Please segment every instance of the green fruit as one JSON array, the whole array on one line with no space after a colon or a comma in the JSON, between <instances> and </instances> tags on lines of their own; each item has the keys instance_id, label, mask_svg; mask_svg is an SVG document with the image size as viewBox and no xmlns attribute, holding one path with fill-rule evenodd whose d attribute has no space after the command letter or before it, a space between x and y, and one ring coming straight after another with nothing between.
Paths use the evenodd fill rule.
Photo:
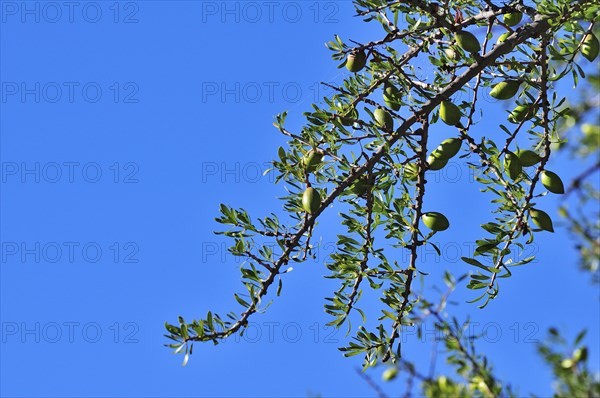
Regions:
<instances>
[{"instance_id":1,"label":"green fruit","mask_svg":"<svg viewBox=\"0 0 600 398\"><path fill-rule=\"evenodd\" d=\"M449 159L453 157L457 154L460 148L463 141L457 138L451 138L443 141L434 151L435 156L444 158Z\"/></svg>"},{"instance_id":2,"label":"green fruit","mask_svg":"<svg viewBox=\"0 0 600 398\"><path fill-rule=\"evenodd\" d=\"M542 229L550 232L554 232L552 221L549 215L543 211L531 208L530 211L530 215L534 224L538 227Z\"/></svg>"},{"instance_id":3,"label":"green fruit","mask_svg":"<svg viewBox=\"0 0 600 398\"><path fill-rule=\"evenodd\" d=\"M522 13L518 12L514 12L516 13L510 13L504 14L503 19L505 24L509 26L514 26L518 24L522 19Z\"/></svg>"},{"instance_id":4,"label":"green fruit","mask_svg":"<svg viewBox=\"0 0 600 398\"><path fill-rule=\"evenodd\" d=\"M516 153L519 159L519 163L524 167L528 167L533 166L541 161L541 157L536 153L534 151L528 150L520 150Z\"/></svg>"},{"instance_id":5,"label":"green fruit","mask_svg":"<svg viewBox=\"0 0 600 398\"><path fill-rule=\"evenodd\" d=\"M556 194L564 194L564 186L562 181L558 175L553 172L545 170L541 174L541 181L544 187L549 191Z\"/></svg>"},{"instance_id":6,"label":"green fruit","mask_svg":"<svg viewBox=\"0 0 600 398\"><path fill-rule=\"evenodd\" d=\"M449 222L447 218L443 214L436 212L428 212L422 215L422 219L423 223L430 229L434 231L443 231L449 228Z\"/></svg>"},{"instance_id":7,"label":"green fruit","mask_svg":"<svg viewBox=\"0 0 600 398\"><path fill-rule=\"evenodd\" d=\"M392 367L385 370L382 375L382 380L385 381L390 381L396 378L398 374L398 370L396 367Z\"/></svg>"},{"instance_id":8,"label":"green fruit","mask_svg":"<svg viewBox=\"0 0 600 398\"><path fill-rule=\"evenodd\" d=\"M459 58L459 54L452 48L446 48L444 51L445 54L448 59L452 60L456 60Z\"/></svg>"},{"instance_id":9,"label":"green fruit","mask_svg":"<svg viewBox=\"0 0 600 398\"><path fill-rule=\"evenodd\" d=\"M393 130L393 118L388 112L381 108L377 108L374 113L374 116L376 123L377 126L390 130Z\"/></svg>"},{"instance_id":10,"label":"green fruit","mask_svg":"<svg viewBox=\"0 0 600 398\"><path fill-rule=\"evenodd\" d=\"M599 53L600 48L600 44L597 37L592 33L590 33L585 36L582 44L581 49L583 55L588 61L592 62L595 60Z\"/></svg>"},{"instance_id":11,"label":"green fruit","mask_svg":"<svg viewBox=\"0 0 600 398\"><path fill-rule=\"evenodd\" d=\"M442 101L439 113L442 120L448 125L455 126L459 124L462 115L460 109L450 101Z\"/></svg>"},{"instance_id":12,"label":"green fruit","mask_svg":"<svg viewBox=\"0 0 600 398\"><path fill-rule=\"evenodd\" d=\"M497 44L499 44L503 42L510 36L511 32L504 32L497 40Z\"/></svg>"},{"instance_id":13,"label":"green fruit","mask_svg":"<svg viewBox=\"0 0 600 398\"><path fill-rule=\"evenodd\" d=\"M302 205L305 211L309 213L312 213L318 210L321 204L321 198L318 192L313 187L308 187L305 191L302 198Z\"/></svg>"},{"instance_id":14,"label":"green fruit","mask_svg":"<svg viewBox=\"0 0 600 398\"><path fill-rule=\"evenodd\" d=\"M467 31L459 31L455 33L454 37L458 45L464 50L470 53L478 53L481 49L480 44L476 37L471 33Z\"/></svg>"},{"instance_id":15,"label":"green fruit","mask_svg":"<svg viewBox=\"0 0 600 398\"><path fill-rule=\"evenodd\" d=\"M365 67L367 58L365 53L362 49L358 51L353 51L348 55L346 63L346 68L351 72L357 73Z\"/></svg>"},{"instance_id":16,"label":"green fruit","mask_svg":"<svg viewBox=\"0 0 600 398\"><path fill-rule=\"evenodd\" d=\"M511 152L507 152L504 159L504 165L505 171L512 180L516 180L522 172L522 166L517 155Z\"/></svg>"},{"instance_id":17,"label":"green fruit","mask_svg":"<svg viewBox=\"0 0 600 398\"><path fill-rule=\"evenodd\" d=\"M533 117L537 112L537 107L533 107L530 103L526 105L519 105L509 114L508 119L511 123L517 124L522 122L523 120L527 120Z\"/></svg>"},{"instance_id":18,"label":"green fruit","mask_svg":"<svg viewBox=\"0 0 600 398\"><path fill-rule=\"evenodd\" d=\"M433 171L439 170L446 166L448 162L448 158L440 157L435 155L437 154L433 153L428 156L427 161L429 165L429 170L435 170Z\"/></svg>"},{"instance_id":19,"label":"green fruit","mask_svg":"<svg viewBox=\"0 0 600 398\"><path fill-rule=\"evenodd\" d=\"M416 163L410 163L406 165L404 169L404 174L409 180L413 181L417 181L418 177L418 167Z\"/></svg>"},{"instance_id":20,"label":"green fruit","mask_svg":"<svg viewBox=\"0 0 600 398\"><path fill-rule=\"evenodd\" d=\"M316 149L312 149L304 156L303 162L306 168L307 172L311 172L316 170L317 166L321 163L324 155L323 151Z\"/></svg>"},{"instance_id":21,"label":"green fruit","mask_svg":"<svg viewBox=\"0 0 600 398\"><path fill-rule=\"evenodd\" d=\"M508 80L499 83L494 86L490 93L491 97L501 100L506 100L514 97L518 90L520 86L520 82L513 80Z\"/></svg>"},{"instance_id":22,"label":"green fruit","mask_svg":"<svg viewBox=\"0 0 600 398\"><path fill-rule=\"evenodd\" d=\"M395 86L391 85L386 85L383 95L384 102L386 106L394 110L394 111L398 111L400 108L399 96L400 92Z\"/></svg>"}]
</instances>

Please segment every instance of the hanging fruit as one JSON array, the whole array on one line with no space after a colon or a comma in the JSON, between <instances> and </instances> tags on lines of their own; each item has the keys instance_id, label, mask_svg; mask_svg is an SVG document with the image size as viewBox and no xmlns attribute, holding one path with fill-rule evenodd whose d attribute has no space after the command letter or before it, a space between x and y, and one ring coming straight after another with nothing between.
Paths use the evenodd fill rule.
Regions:
<instances>
[{"instance_id":1,"label":"hanging fruit","mask_svg":"<svg viewBox=\"0 0 600 398\"><path fill-rule=\"evenodd\" d=\"M305 191L302 198L302 205L305 211L312 214L320 208L321 202L321 198L318 192L313 187L308 187Z\"/></svg>"},{"instance_id":2,"label":"hanging fruit","mask_svg":"<svg viewBox=\"0 0 600 398\"><path fill-rule=\"evenodd\" d=\"M442 214L438 212L427 212L422 215L422 220L425 225L430 229L434 231L443 231L449 228L449 222L447 218Z\"/></svg>"},{"instance_id":3,"label":"hanging fruit","mask_svg":"<svg viewBox=\"0 0 600 398\"><path fill-rule=\"evenodd\" d=\"M471 32L461 30L455 33L454 37L458 45L464 50L470 53L478 53L481 49L480 44L476 37Z\"/></svg>"},{"instance_id":4,"label":"hanging fruit","mask_svg":"<svg viewBox=\"0 0 600 398\"><path fill-rule=\"evenodd\" d=\"M400 96L400 92L394 85L387 83L384 89L383 97L385 105L397 112L400 108L400 101L399 103Z\"/></svg>"},{"instance_id":5,"label":"hanging fruit","mask_svg":"<svg viewBox=\"0 0 600 398\"><path fill-rule=\"evenodd\" d=\"M314 148L307 152L303 159L303 162L307 172L312 172L316 170L318 166L322 161L324 156L324 152L322 150Z\"/></svg>"},{"instance_id":6,"label":"hanging fruit","mask_svg":"<svg viewBox=\"0 0 600 398\"><path fill-rule=\"evenodd\" d=\"M513 13L508 13L503 15L503 20L505 24L512 27L513 26L517 25L522 19L523 14L519 12L515 12Z\"/></svg>"},{"instance_id":7,"label":"hanging fruit","mask_svg":"<svg viewBox=\"0 0 600 398\"><path fill-rule=\"evenodd\" d=\"M549 191L556 194L564 194L564 186L562 181L558 175L553 172L548 170L544 170L541 174L541 181L544 187Z\"/></svg>"},{"instance_id":8,"label":"hanging fruit","mask_svg":"<svg viewBox=\"0 0 600 398\"><path fill-rule=\"evenodd\" d=\"M394 129L393 128L393 118L388 112L381 108L377 108L374 112L374 116L375 120L377 126L390 130Z\"/></svg>"},{"instance_id":9,"label":"hanging fruit","mask_svg":"<svg viewBox=\"0 0 600 398\"><path fill-rule=\"evenodd\" d=\"M461 117L462 115L460 109L450 101L442 101L440 105L440 112L439 110L440 118L447 124L453 126L457 126L460 122Z\"/></svg>"},{"instance_id":10,"label":"hanging fruit","mask_svg":"<svg viewBox=\"0 0 600 398\"><path fill-rule=\"evenodd\" d=\"M357 73L365 67L367 58L365 52L362 50L353 50L349 55L348 53L346 64L346 68L351 72Z\"/></svg>"},{"instance_id":11,"label":"hanging fruit","mask_svg":"<svg viewBox=\"0 0 600 398\"><path fill-rule=\"evenodd\" d=\"M513 80L507 80L496 84L490 92L490 96L497 99L502 100L507 100L515 96L520 86L520 82Z\"/></svg>"}]
</instances>

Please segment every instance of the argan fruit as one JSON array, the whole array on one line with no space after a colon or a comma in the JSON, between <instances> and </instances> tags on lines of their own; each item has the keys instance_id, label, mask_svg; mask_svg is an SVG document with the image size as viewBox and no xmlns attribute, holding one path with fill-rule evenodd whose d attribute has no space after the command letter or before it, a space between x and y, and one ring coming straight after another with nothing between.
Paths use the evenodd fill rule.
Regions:
<instances>
[{"instance_id":1,"label":"argan fruit","mask_svg":"<svg viewBox=\"0 0 600 398\"><path fill-rule=\"evenodd\" d=\"M422 215L422 220L425 225L430 229L434 231L443 231L449 228L449 222L447 218L442 214L438 212L427 212Z\"/></svg>"},{"instance_id":2,"label":"argan fruit","mask_svg":"<svg viewBox=\"0 0 600 398\"><path fill-rule=\"evenodd\" d=\"M459 58L459 54L452 48L446 48L444 51L445 54L447 58L454 61L458 59Z\"/></svg>"},{"instance_id":3,"label":"argan fruit","mask_svg":"<svg viewBox=\"0 0 600 398\"><path fill-rule=\"evenodd\" d=\"M447 125L455 126L459 124L462 115L460 109L450 101L442 101L440 105L440 112L439 110L440 117Z\"/></svg>"},{"instance_id":4,"label":"argan fruit","mask_svg":"<svg viewBox=\"0 0 600 398\"><path fill-rule=\"evenodd\" d=\"M464 50L470 53L478 53L481 49L480 44L475 35L467 31L462 30L455 33L454 37L458 45Z\"/></svg>"},{"instance_id":5,"label":"argan fruit","mask_svg":"<svg viewBox=\"0 0 600 398\"><path fill-rule=\"evenodd\" d=\"M400 104L399 99L400 91L393 85L390 84L385 86L383 96L384 102L387 106L397 112L400 108Z\"/></svg>"},{"instance_id":6,"label":"argan fruit","mask_svg":"<svg viewBox=\"0 0 600 398\"><path fill-rule=\"evenodd\" d=\"M434 152L438 154L437 156L449 159L453 157L457 154L460 149L463 140L456 138L451 138L445 140L438 146Z\"/></svg>"},{"instance_id":7,"label":"argan fruit","mask_svg":"<svg viewBox=\"0 0 600 398\"><path fill-rule=\"evenodd\" d=\"M434 171L439 170L446 166L448 162L448 158L440 157L435 155L437 154L433 153L428 156L427 161L429 170L433 170Z\"/></svg>"},{"instance_id":8,"label":"argan fruit","mask_svg":"<svg viewBox=\"0 0 600 398\"><path fill-rule=\"evenodd\" d=\"M511 152L506 152L504 160L504 165L505 171L512 180L516 180L522 172L522 166L517 155Z\"/></svg>"},{"instance_id":9,"label":"argan fruit","mask_svg":"<svg viewBox=\"0 0 600 398\"><path fill-rule=\"evenodd\" d=\"M404 170L404 174L409 180L413 181L417 181L418 177L418 167L416 163L409 163L405 165Z\"/></svg>"},{"instance_id":10,"label":"argan fruit","mask_svg":"<svg viewBox=\"0 0 600 398\"><path fill-rule=\"evenodd\" d=\"M393 130L393 118L388 112L381 108L377 108L374 112L374 116L375 120L377 126L382 127L389 130Z\"/></svg>"},{"instance_id":11,"label":"argan fruit","mask_svg":"<svg viewBox=\"0 0 600 398\"><path fill-rule=\"evenodd\" d=\"M398 370L396 367L392 367L385 370L382 375L382 380L385 381L390 381L396 378L398 374Z\"/></svg>"},{"instance_id":12,"label":"argan fruit","mask_svg":"<svg viewBox=\"0 0 600 398\"><path fill-rule=\"evenodd\" d=\"M554 232L552 221L549 215L543 211L537 209L531 208L529 212L533 222L536 226L543 230L549 231L550 232Z\"/></svg>"},{"instance_id":13,"label":"argan fruit","mask_svg":"<svg viewBox=\"0 0 600 398\"><path fill-rule=\"evenodd\" d=\"M592 62L595 60L599 53L600 48L600 44L598 39L593 33L589 33L584 37L581 49L583 55L588 61Z\"/></svg>"},{"instance_id":14,"label":"argan fruit","mask_svg":"<svg viewBox=\"0 0 600 398\"><path fill-rule=\"evenodd\" d=\"M323 151L316 149L312 149L308 151L303 160L303 162L306 168L307 172L312 172L316 170L317 166L321 163L324 156Z\"/></svg>"},{"instance_id":15,"label":"argan fruit","mask_svg":"<svg viewBox=\"0 0 600 398\"><path fill-rule=\"evenodd\" d=\"M508 13L503 15L503 20L505 24L512 27L513 26L517 25L522 19L523 14L519 12L515 12L513 13Z\"/></svg>"},{"instance_id":16,"label":"argan fruit","mask_svg":"<svg viewBox=\"0 0 600 398\"><path fill-rule=\"evenodd\" d=\"M544 170L541 174L541 181L544 187L549 191L556 194L564 194L564 186L562 181L558 175L552 171Z\"/></svg>"},{"instance_id":17,"label":"argan fruit","mask_svg":"<svg viewBox=\"0 0 600 398\"><path fill-rule=\"evenodd\" d=\"M510 36L511 32L504 32L497 40L497 44L503 43L506 39L507 38Z\"/></svg>"},{"instance_id":18,"label":"argan fruit","mask_svg":"<svg viewBox=\"0 0 600 398\"><path fill-rule=\"evenodd\" d=\"M365 67L367 58L365 53L362 49L358 51L354 50L349 54L348 53L346 64L346 68L351 72L357 73Z\"/></svg>"},{"instance_id":19,"label":"argan fruit","mask_svg":"<svg viewBox=\"0 0 600 398\"><path fill-rule=\"evenodd\" d=\"M308 187L305 191L302 198L302 205L305 211L309 213L312 213L318 210L321 204L321 198L318 192L313 187Z\"/></svg>"},{"instance_id":20,"label":"argan fruit","mask_svg":"<svg viewBox=\"0 0 600 398\"><path fill-rule=\"evenodd\" d=\"M526 105L519 105L509 114L508 119L511 123L517 124L522 122L523 120L527 120L532 118L537 112L537 107L533 107L533 105L530 104Z\"/></svg>"},{"instance_id":21,"label":"argan fruit","mask_svg":"<svg viewBox=\"0 0 600 398\"><path fill-rule=\"evenodd\" d=\"M541 157L536 153L534 151L528 150L520 150L516 152L519 159L519 163L524 167L528 167L533 166L541 161Z\"/></svg>"},{"instance_id":22,"label":"argan fruit","mask_svg":"<svg viewBox=\"0 0 600 398\"><path fill-rule=\"evenodd\" d=\"M520 82L513 80L506 80L495 85L490 92L490 96L497 99L502 100L507 100L515 96L520 86Z\"/></svg>"}]
</instances>

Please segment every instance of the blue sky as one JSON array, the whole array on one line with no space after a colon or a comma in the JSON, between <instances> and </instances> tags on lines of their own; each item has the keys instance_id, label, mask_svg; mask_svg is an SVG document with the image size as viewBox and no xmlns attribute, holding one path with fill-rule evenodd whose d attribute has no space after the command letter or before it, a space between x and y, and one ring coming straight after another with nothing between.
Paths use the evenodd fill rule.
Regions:
<instances>
[{"instance_id":1,"label":"blue sky","mask_svg":"<svg viewBox=\"0 0 600 398\"><path fill-rule=\"evenodd\" d=\"M322 298L334 289L323 265L338 229L335 207L326 212L317 230L325 243L315 260L299 266L285 278L284 292L265 315L256 316L247 336L217 345L197 345L187 368L163 346L163 323L182 315L191 320L211 309L223 313L236 308L232 295L239 286L239 262L225 252L227 241L212 234L220 202L243 207L257 217L279 209L284 187L261 175L284 140L272 126L273 115L288 109L288 128L298 131L302 124L302 113L329 91L318 87L319 81L340 81L344 76L323 44L336 34L362 42L382 36L377 27L354 18L351 2L196 2L192 1L82 2L70 7L61 2L1 2L0 28L2 207L0 395L8 397L193 396L305 396L311 392L330 396L366 396L374 393L355 373L361 359L345 359L336 348L346 342L344 334L327 328ZM484 311L463 303L457 314L479 323L474 331L487 333L482 349L491 358L500 377L519 386L522 393L550 394L549 373L536 355L533 341L542 339L548 326L558 326L571 337L584 327L589 329L588 341L597 370L599 350L598 289L589 284L589 277L574 271L576 258L570 239L560 228L555 234L540 234L531 250L538 260L515 271L513 277L502 282L501 296ZM480 197L466 166L456 164L431 179L426 206L446 213L458 233L439 234L435 238L445 250L443 260L423 252L423 269L435 273L447 267L457 274L469 270L457 257L470 254L470 243L481 236L479 226L489 215L488 198ZM407 336L407 356L428 364L431 341ZM578 173L578 166L566 157L554 161L565 179ZM539 202L550 212L560 201L550 195ZM487 113L485 125L497 125L501 111ZM436 125L435 145L449 135ZM384 386L391 395L404 389L397 383ZM472 297L463 288L455 297L462 302ZM380 368L370 375L379 379Z\"/></svg>"}]
</instances>

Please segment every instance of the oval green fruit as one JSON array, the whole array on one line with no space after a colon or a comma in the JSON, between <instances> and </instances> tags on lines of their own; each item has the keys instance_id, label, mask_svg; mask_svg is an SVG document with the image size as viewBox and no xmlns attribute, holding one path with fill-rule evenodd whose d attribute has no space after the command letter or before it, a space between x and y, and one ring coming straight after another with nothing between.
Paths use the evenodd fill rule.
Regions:
<instances>
[{"instance_id":1,"label":"oval green fruit","mask_svg":"<svg viewBox=\"0 0 600 398\"><path fill-rule=\"evenodd\" d=\"M428 212L422 215L422 220L425 225L430 229L434 231L443 231L449 228L449 222L447 218L442 214L438 212Z\"/></svg>"},{"instance_id":2,"label":"oval green fruit","mask_svg":"<svg viewBox=\"0 0 600 398\"><path fill-rule=\"evenodd\" d=\"M390 130L393 130L393 118L388 112L381 108L377 108L374 112L374 116L375 120L377 126Z\"/></svg>"},{"instance_id":3,"label":"oval green fruit","mask_svg":"<svg viewBox=\"0 0 600 398\"><path fill-rule=\"evenodd\" d=\"M464 50L470 53L478 53L481 49L480 44L475 35L467 31L462 30L455 33L454 37L458 45Z\"/></svg>"},{"instance_id":4,"label":"oval green fruit","mask_svg":"<svg viewBox=\"0 0 600 398\"><path fill-rule=\"evenodd\" d=\"M436 156L444 158L449 159L455 156L459 151L463 140L456 138L451 138L445 140L438 146L434 152Z\"/></svg>"},{"instance_id":5,"label":"oval green fruit","mask_svg":"<svg viewBox=\"0 0 600 398\"><path fill-rule=\"evenodd\" d=\"M459 124L462 115L460 109L450 101L442 101L440 105L440 112L439 110L440 117L447 125L455 126Z\"/></svg>"},{"instance_id":6,"label":"oval green fruit","mask_svg":"<svg viewBox=\"0 0 600 398\"><path fill-rule=\"evenodd\" d=\"M348 70L355 73L360 71L365 67L367 58L365 52L362 50L357 51L353 50L350 54L348 54L347 60L345 65Z\"/></svg>"},{"instance_id":7,"label":"oval green fruit","mask_svg":"<svg viewBox=\"0 0 600 398\"><path fill-rule=\"evenodd\" d=\"M385 370L382 375L382 380L385 381L390 381L396 378L398 374L398 370L396 367L392 367Z\"/></svg>"},{"instance_id":8,"label":"oval green fruit","mask_svg":"<svg viewBox=\"0 0 600 398\"><path fill-rule=\"evenodd\" d=\"M517 124L522 122L523 120L527 120L532 118L537 112L537 107L533 107L531 103L526 105L519 105L509 114L508 119L511 123Z\"/></svg>"},{"instance_id":9,"label":"oval green fruit","mask_svg":"<svg viewBox=\"0 0 600 398\"><path fill-rule=\"evenodd\" d=\"M518 12L514 12L516 13L508 13L503 15L503 20L505 24L512 27L513 26L517 25L522 19L522 13Z\"/></svg>"},{"instance_id":10,"label":"oval green fruit","mask_svg":"<svg viewBox=\"0 0 600 398\"><path fill-rule=\"evenodd\" d=\"M318 210L321 204L321 198L318 192L313 187L308 187L305 191L302 198L302 205L305 211L309 213L312 213Z\"/></svg>"},{"instance_id":11,"label":"oval green fruit","mask_svg":"<svg viewBox=\"0 0 600 398\"><path fill-rule=\"evenodd\" d=\"M429 165L428 169L434 171L439 170L446 166L448 162L448 158L440 157L435 155L437 154L433 153L428 156L427 161L428 165Z\"/></svg>"},{"instance_id":12,"label":"oval green fruit","mask_svg":"<svg viewBox=\"0 0 600 398\"><path fill-rule=\"evenodd\" d=\"M397 112L400 108L400 101L399 103L400 91L393 85L390 84L385 86L383 96L384 102L387 106Z\"/></svg>"},{"instance_id":13,"label":"oval green fruit","mask_svg":"<svg viewBox=\"0 0 600 398\"><path fill-rule=\"evenodd\" d=\"M305 166L307 171L310 172L316 170L317 166L321 163L324 156L323 151L316 149L312 149L308 151L303 160Z\"/></svg>"},{"instance_id":14,"label":"oval green fruit","mask_svg":"<svg viewBox=\"0 0 600 398\"><path fill-rule=\"evenodd\" d=\"M404 170L404 175L411 181L417 181L418 177L418 167L416 163L409 163L405 165Z\"/></svg>"},{"instance_id":15,"label":"oval green fruit","mask_svg":"<svg viewBox=\"0 0 600 398\"><path fill-rule=\"evenodd\" d=\"M444 51L445 54L447 58L454 61L458 59L459 57L459 53L452 48L446 48Z\"/></svg>"},{"instance_id":16,"label":"oval green fruit","mask_svg":"<svg viewBox=\"0 0 600 398\"><path fill-rule=\"evenodd\" d=\"M520 82L513 80L507 80L496 84L490 92L490 95L494 98L501 100L507 100L515 96L520 86Z\"/></svg>"},{"instance_id":17,"label":"oval green fruit","mask_svg":"<svg viewBox=\"0 0 600 398\"><path fill-rule=\"evenodd\" d=\"M583 55L588 61L592 62L595 60L599 53L600 48L600 44L598 39L593 33L589 33L584 37L581 49Z\"/></svg>"},{"instance_id":18,"label":"oval green fruit","mask_svg":"<svg viewBox=\"0 0 600 398\"><path fill-rule=\"evenodd\" d=\"M544 170L541 174L541 181L544 187L549 191L556 194L564 194L564 186L562 181L558 175L553 172L548 170Z\"/></svg>"},{"instance_id":19,"label":"oval green fruit","mask_svg":"<svg viewBox=\"0 0 600 398\"><path fill-rule=\"evenodd\" d=\"M541 157L535 152L531 150L520 150L516 152L519 159L519 163L524 167L528 167L533 166L541 161Z\"/></svg>"},{"instance_id":20,"label":"oval green fruit","mask_svg":"<svg viewBox=\"0 0 600 398\"><path fill-rule=\"evenodd\" d=\"M512 180L516 180L522 172L522 166L517 155L511 152L506 152L504 160L504 165L505 171Z\"/></svg>"},{"instance_id":21,"label":"oval green fruit","mask_svg":"<svg viewBox=\"0 0 600 398\"><path fill-rule=\"evenodd\" d=\"M552 221L549 215L543 211L536 209L530 208L530 215L534 224L541 229L551 232L554 232Z\"/></svg>"}]
</instances>

